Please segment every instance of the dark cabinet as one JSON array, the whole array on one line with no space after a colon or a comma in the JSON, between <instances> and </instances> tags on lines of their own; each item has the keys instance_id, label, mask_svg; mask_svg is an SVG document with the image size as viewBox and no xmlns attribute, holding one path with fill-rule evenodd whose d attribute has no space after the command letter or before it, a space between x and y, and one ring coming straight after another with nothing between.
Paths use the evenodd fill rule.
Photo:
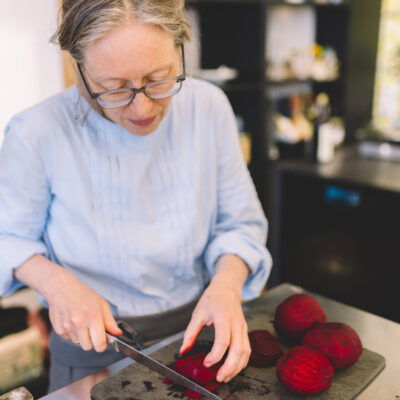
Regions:
<instances>
[{"instance_id":1,"label":"dark cabinet","mask_svg":"<svg viewBox=\"0 0 400 400\"><path fill-rule=\"evenodd\" d=\"M352 0L332 1L328 4L316 4L321 2L305 0L299 4L283 0L186 0L187 7L196 10L199 20L201 51L201 68L212 69L224 65L238 70L238 77L224 85L223 89L229 97L235 112L243 118L246 131L250 133L252 142L252 160L249 166L262 201L268 213L268 193L271 189L266 184L265 161L273 159L274 141L274 114L278 100L306 90L314 94L325 92L331 97L333 115L341 117L345 120L348 140L351 141L354 131L371 116L373 88L381 0ZM315 41L320 44L330 46L336 50L340 63L340 76L336 81L323 82L309 79L305 80L290 79L277 82L270 81L267 76L267 47L268 17L274 7L288 7L292 10L298 8L311 7L315 14Z\"/></svg>"},{"instance_id":2,"label":"dark cabinet","mask_svg":"<svg viewBox=\"0 0 400 400\"><path fill-rule=\"evenodd\" d=\"M275 264L274 277L275 283L283 281L297 284L309 290L396 321L400 322L398 275L398 270L400 263L400 191L395 180L392 188L379 184L380 174L384 179L389 169L400 178L400 165L393 165L376 161L359 159L356 154L349 154L347 159L342 159L341 174L332 166L326 166L318 169L299 163L291 165L282 165L276 168L276 180L279 193L276 197L276 205L273 234L275 240L273 248ZM369 176L368 165L376 170L375 176ZM359 180L356 175L357 170L363 175ZM367 166L362 174L363 166Z\"/></svg>"}]
</instances>

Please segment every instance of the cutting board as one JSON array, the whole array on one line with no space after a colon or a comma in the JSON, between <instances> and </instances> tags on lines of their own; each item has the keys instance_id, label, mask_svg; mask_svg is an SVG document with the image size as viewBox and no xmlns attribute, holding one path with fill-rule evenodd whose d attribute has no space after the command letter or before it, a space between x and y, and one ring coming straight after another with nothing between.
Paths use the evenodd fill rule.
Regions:
<instances>
[{"instance_id":1,"label":"cutting board","mask_svg":"<svg viewBox=\"0 0 400 400\"><path fill-rule=\"evenodd\" d=\"M364 348L361 356L357 363L345 370L336 372L331 387L326 391L314 396L298 396L286 390L277 380L275 367L265 368L248 367L228 383L223 385L214 392L224 400L258 400L262 399L273 400L352 400L374 379L385 366L385 359L381 355ZM158 374L139 364L134 363L97 384L91 389L91 396L93 400L145 400L188 399L184 394L185 389L177 385L163 383L163 378ZM271 333L275 334L272 322L274 311L270 307L264 296L244 304L244 309L249 328L249 330L260 329L268 329ZM167 365L172 366L177 355L182 341L177 341L153 353L152 357ZM211 347L213 340L213 330L207 327L201 334L193 351L208 351ZM283 344L283 350L288 348Z\"/></svg>"}]
</instances>

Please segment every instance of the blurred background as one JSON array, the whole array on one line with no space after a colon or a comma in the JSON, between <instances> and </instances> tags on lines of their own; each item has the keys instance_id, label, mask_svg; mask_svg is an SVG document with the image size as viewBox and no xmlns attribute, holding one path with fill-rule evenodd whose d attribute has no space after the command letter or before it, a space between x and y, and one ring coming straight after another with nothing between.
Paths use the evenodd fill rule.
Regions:
<instances>
[{"instance_id":1,"label":"blurred background","mask_svg":"<svg viewBox=\"0 0 400 400\"><path fill-rule=\"evenodd\" d=\"M309 290L399 322L396 270L399 266L400 206L400 0L187 0L187 10L195 32L193 40L186 46L188 75L207 80L222 88L231 102L236 116L243 153L269 221L268 246L273 255L274 267L267 289L283 282L298 284ZM13 115L55 94L74 83L74 66L70 59L49 41L57 25L58 0L0 0L0 43L2 87L0 101L0 147L6 124ZM46 312L31 291L26 288L0 301L0 393L19 385L26 385L37 398L45 393L47 378L47 336L49 324Z\"/></svg>"}]
</instances>

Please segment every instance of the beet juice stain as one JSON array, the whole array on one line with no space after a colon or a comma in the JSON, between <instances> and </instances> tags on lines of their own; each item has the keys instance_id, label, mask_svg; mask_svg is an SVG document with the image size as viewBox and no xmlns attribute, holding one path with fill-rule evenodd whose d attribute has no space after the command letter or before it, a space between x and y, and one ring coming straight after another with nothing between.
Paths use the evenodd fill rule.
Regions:
<instances>
[{"instance_id":1,"label":"beet juice stain","mask_svg":"<svg viewBox=\"0 0 400 400\"><path fill-rule=\"evenodd\" d=\"M121 386L123 390L126 386L127 386L131 384L131 381L127 380L125 380L121 382Z\"/></svg>"},{"instance_id":2,"label":"beet juice stain","mask_svg":"<svg viewBox=\"0 0 400 400\"><path fill-rule=\"evenodd\" d=\"M154 390L153 383L150 381L143 381L144 386L145 386L147 391L149 391Z\"/></svg>"}]
</instances>

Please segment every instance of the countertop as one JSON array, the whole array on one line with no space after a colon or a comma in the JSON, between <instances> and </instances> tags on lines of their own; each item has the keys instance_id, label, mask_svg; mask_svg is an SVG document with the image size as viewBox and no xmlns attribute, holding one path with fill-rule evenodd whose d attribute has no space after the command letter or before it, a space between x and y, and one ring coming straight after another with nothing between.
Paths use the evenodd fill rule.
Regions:
<instances>
[{"instance_id":1,"label":"countertop","mask_svg":"<svg viewBox=\"0 0 400 400\"><path fill-rule=\"evenodd\" d=\"M347 323L357 331L365 348L377 352L386 358L386 367L368 387L358 396L356 400L400 400L400 324L315 294L310 293L316 297L326 312L328 320ZM90 400L90 390L94 385L132 362L127 358L111 366L46 396L40 399L47 400ZM268 290L266 295L274 308L290 294L305 292L301 287L285 283ZM148 354L182 337L182 332L147 349Z\"/></svg>"},{"instance_id":2,"label":"countertop","mask_svg":"<svg viewBox=\"0 0 400 400\"><path fill-rule=\"evenodd\" d=\"M311 175L326 179L330 179L358 184L377 189L389 191L395 193L400 193L400 162L388 161L381 159L365 158L358 153L356 145L348 145L336 151L333 161L326 163L318 163L298 159L276 161L273 168L277 171L295 170L298 173Z\"/></svg>"}]
</instances>

